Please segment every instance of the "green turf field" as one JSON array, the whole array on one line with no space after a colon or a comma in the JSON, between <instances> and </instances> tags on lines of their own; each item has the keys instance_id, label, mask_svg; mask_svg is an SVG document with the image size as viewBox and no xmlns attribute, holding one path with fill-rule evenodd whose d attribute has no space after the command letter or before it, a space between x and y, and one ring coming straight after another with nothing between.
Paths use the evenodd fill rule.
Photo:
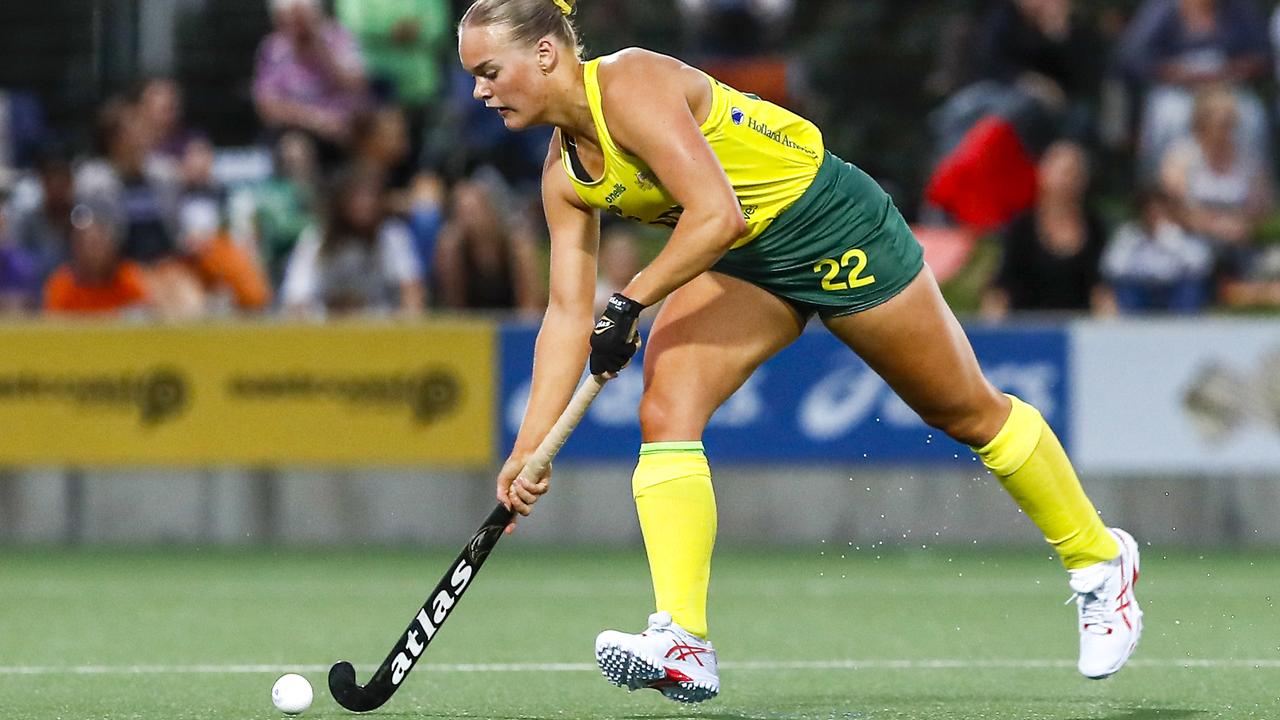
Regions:
<instances>
[{"instance_id":1,"label":"green turf field","mask_svg":"<svg viewBox=\"0 0 1280 720\"><path fill-rule=\"evenodd\" d=\"M696 709L675 705L648 691L629 695L603 682L591 664L593 635L603 627L640 628L650 607L650 591L641 552L573 553L528 547L505 540L399 693L373 717L529 719L887 720L946 719L1160 720L1226 718L1280 718L1280 558L1273 554L1191 556L1145 549L1139 597L1147 614L1146 631L1134 663L1109 681L1088 682L1074 672L1074 608L1061 606L1069 593L1060 570L1038 549L990 555L933 548L886 554L827 544L803 552L758 555L732 549L717 556L711 626L722 664L723 696ZM362 683L396 639L455 553L368 550L360 553L4 552L0 563L0 718L148 720L281 717L270 704L269 689L277 674L297 668L316 685L316 702L303 718L352 717L333 702L323 684L327 665L339 659L355 660Z\"/></svg>"}]
</instances>

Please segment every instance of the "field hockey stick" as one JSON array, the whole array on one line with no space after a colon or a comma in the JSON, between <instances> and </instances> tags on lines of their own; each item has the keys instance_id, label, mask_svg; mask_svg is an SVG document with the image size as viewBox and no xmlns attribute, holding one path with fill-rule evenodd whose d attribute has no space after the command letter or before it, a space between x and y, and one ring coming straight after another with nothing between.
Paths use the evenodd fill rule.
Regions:
<instances>
[{"instance_id":1,"label":"field hockey stick","mask_svg":"<svg viewBox=\"0 0 1280 720\"><path fill-rule=\"evenodd\" d=\"M389 700L414 666L453 610L513 518L513 511L499 503L444 575L366 686L356 683L355 669L350 662L340 661L331 667L328 678L330 692L339 705L350 711L365 712L377 709ZM567 407L527 461L519 476L529 479L540 479L609 378L593 374L579 386Z\"/></svg>"}]
</instances>

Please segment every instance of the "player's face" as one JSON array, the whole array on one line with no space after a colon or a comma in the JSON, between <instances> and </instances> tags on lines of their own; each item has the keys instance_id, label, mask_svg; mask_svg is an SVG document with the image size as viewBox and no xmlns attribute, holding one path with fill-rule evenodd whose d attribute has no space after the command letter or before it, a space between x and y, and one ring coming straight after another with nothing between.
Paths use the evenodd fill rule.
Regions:
<instances>
[{"instance_id":1,"label":"player's face","mask_svg":"<svg viewBox=\"0 0 1280 720\"><path fill-rule=\"evenodd\" d=\"M538 124L546 104L545 96L546 78L539 68L537 50L511 42L503 26L467 26L459 36L459 56L462 64L475 78L474 97L499 113L508 129L517 130Z\"/></svg>"}]
</instances>

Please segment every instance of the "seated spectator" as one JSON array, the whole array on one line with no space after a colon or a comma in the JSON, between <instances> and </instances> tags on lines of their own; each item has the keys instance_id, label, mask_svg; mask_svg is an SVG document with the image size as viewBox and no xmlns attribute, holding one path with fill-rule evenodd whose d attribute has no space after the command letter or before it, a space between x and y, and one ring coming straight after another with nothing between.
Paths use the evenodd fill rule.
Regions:
<instances>
[{"instance_id":1,"label":"seated spectator","mask_svg":"<svg viewBox=\"0 0 1280 720\"><path fill-rule=\"evenodd\" d=\"M529 226L497 204L494 187L500 180L473 178L460 183L454 188L448 220L440 232L435 275L441 306L454 309L515 309L540 313L546 307L546 291L537 268L535 240Z\"/></svg>"},{"instance_id":2,"label":"seated spectator","mask_svg":"<svg viewBox=\"0 0 1280 720\"><path fill-rule=\"evenodd\" d=\"M1057 106L1091 100L1097 91L1102 69L1096 47L1097 39L1087 26L1073 16L1071 0L1002 0L989 12L980 28L977 46L977 76L1011 85L1017 85L1048 103Z\"/></svg>"},{"instance_id":3,"label":"seated spectator","mask_svg":"<svg viewBox=\"0 0 1280 720\"><path fill-rule=\"evenodd\" d=\"M1048 145L1058 139L1080 140L1093 135L1101 75L1098 33L1072 13L1070 0L999 0L985 16L978 33L971 74L976 80L953 93L930 119L937 143L937 162L926 187L927 214L935 209L944 211L949 219L979 234L1003 226L1031 207L1035 199L1037 162Z\"/></svg>"},{"instance_id":4,"label":"seated spectator","mask_svg":"<svg viewBox=\"0 0 1280 720\"><path fill-rule=\"evenodd\" d=\"M271 294L267 277L260 268L252 249L253 238L233 238L229 230L228 192L213 177L213 148L206 139L192 139L186 145L181 164L182 188L180 199L180 247L212 299L222 299L222 307L233 306L242 310L258 310L269 304Z\"/></svg>"},{"instance_id":5,"label":"seated spectator","mask_svg":"<svg viewBox=\"0 0 1280 720\"><path fill-rule=\"evenodd\" d=\"M178 187L174 178L158 174L147 167L150 142L145 123L140 122L136 107L121 99L113 99L104 104L99 112L95 128L95 144L100 157L84 164L75 176L76 194L99 205L115 208L121 215L121 254L127 259L150 265L174 258L177 253Z\"/></svg>"},{"instance_id":6,"label":"seated spectator","mask_svg":"<svg viewBox=\"0 0 1280 720\"><path fill-rule=\"evenodd\" d=\"M36 152L35 168L38 187L32 201L15 211L11 231L12 242L29 256L34 264L36 296L32 298L33 307L40 305L39 290L53 271L67 259L71 232L71 211L75 203L75 189L71 158L65 147L57 143L47 143Z\"/></svg>"},{"instance_id":7,"label":"seated spectator","mask_svg":"<svg viewBox=\"0 0 1280 720\"><path fill-rule=\"evenodd\" d=\"M434 125L447 80L445 64L452 53L452 11L448 0L337 0L334 13L344 27L356 37L367 60L374 93L384 102L392 101L404 108L409 130L410 156L415 164L422 163L425 138Z\"/></svg>"},{"instance_id":8,"label":"seated spectator","mask_svg":"<svg viewBox=\"0 0 1280 720\"><path fill-rule=\"evenodd\" d=\"M182 89L176 81L167 77L155 77L146 80L139 86L134 101L137 105L139 121L144 124L150 150L155 159L175 166L180 163L189 141L207 140L206 134L185 125Z\"/></svg>"},{"instance_id":9,"label":"seated spectator","mask_svg":"<svg viewBox=\"0 0 1280 720\"><path fill-rule=\"evenodd\" d=\"M327 216L323 226L312 225L303 232L289 260L281 292L286 311L299 315L317 317L359 313L417 315L423 311L425 300L421 271L415 256L410 232L403 222L387 215L382 198L383 183L380 177L367 171L350 169L337 176L326 197L325 208Z\"/></svg>"},{"instance_id":10,"label":"seated spectator","mask_svg":"<svg viewBox=\"0 0 1280 720\"><path fill-rule=\"evenodd\" d=\"M1089 182L1088 160L1084 149L1076 143L1060 141L1050 146L1039 163L1038 181L1039 193L1034 209L1013 222L1003 234L1004 253L997 276L983 298L982 311L988 318L1000 318L1012 311L1087 310L1107 311L1106 295L1100 285L1099 260L1105 241L1103 224L1086 206L1086 194Z\"/></svg>"},{"instance_id":11,"label":"seated spectator","mask_svg":"<svg viewBox=\"0 0 1280 720\"><path fill-rule=\"evenodd\" d=\"M1211 281L1213 269L1213 254L1207 243L1188 232L1174 219L1169 199L1158 190L1148 190L1140 197L1140 218L1123 225L1114 233L1103 254L1101 262L1102 274L1111 290L1118 310L1122 313L1160 312L1193 313L1202 310L1212 299Z\"/></svg>"},{"instance_id":12,"label":"seated spectator","mask_svg":"<svg viewBox=\"0 0 1280 720\"><path fill-rule=\"evenodd\" d=\"M396 106L383 106L375 110L357 116L353 132L353 163L363 169L387 177L389 186L385 195L388 212L408 221L414 236L415 249L424 277L428 277L434 261L435 248L443 219L441 210L442 182L432 171L417 171L409 159L410 146L404 112Z\"/></svg>"},{"instance_id":13,"label":"seated spectator","mask_svg":"<svg viewBox=\"0 0 1280 720\"><path fill-rule=\"evenodd\" d=\"M34 260L19 246L13 240L9 232L7 187L0 186L0 317L23 314L27 310L32 289L37 280Z\"/></svg>"},{"instance_id":14,"label":"seated spectator","mask_svg":"<svg viewBox=\"0 0 1280 720\"><path fill-rule=\"evenodd\" d=\"M415 176L413 184L408 192L409 215L408 220L414 237L415 249L424 278L430 278L434 273L439 236L445 220L443 211L444 186L440 177L430 172L423 172Z\"/></svg>"},{"instance_id":15,"label":"seated spectator","mask_svg":"<svg viewBox=\"0 0 1280 720\"><path fill-rule=\"evenodd\" d=\"M251 196L254 207L259 249L272 286L279 287L282 282L287 261L303 231L314 222L319 180L319 170L314 146L310 138L300 132L293 131L283 134L277 141L275 147L275 169L271 178L245 189Z\"/></svg>"},{"instance_id":16,"label":"seated spectator","mask_svg":"<svg viewBox=\"0 0 1280 720\"><path fill-rule=\"evenodd\" d=\"M416 170L408 160L410 147L405 114L398 106L384 105L355 115L352 126L352 163L363 169L382 175L388 182L388 198L391 202L393 212L404 215L408 212L407 190Z\"/></svg>"},{"instance_id":17,"label":"seated spectator","mask_svg":"<svg viewBox=\"0 0 1280 720\"><path fill-rule=\"evenodd\" d=\"M73 212L70 260L56 270L45 285L44 308L49 313L115 314L146 309L149 293L146 272L136 263L122 258L119 251L119 227L110 210L101 206L79 205Z\"/></svg>"},{"instance_id":18,"label":"seated spectator","mask_svg":"<svg viewBox=\"0 0 1280 720\"><path fill-rule=\"evenodd\" d=\"M1269 51L1264 23L1253 0L1146 0L1131 22L1118 48L1119 62L1131 80L1147 91L1139 138L1139 168L1144 175L1152 175L1169 144L1189 131L1195 92L1207 85L1223 85L1231 88L1240 103L1240 140L1251 154L1264 155L1269 149L1269 132L1265 109L1249 86L1267 77Z\"/></svg>"},{"instance_id":19,"label":"seated spectator","mask_svg":"<svg viewBox=\"0 0 1280 720\"><path fill-rule=\"evenodd\" d=\"M319 143L322 161L335 161L350 141L351 121L367 100L363 59L352 36L335 22L324 16L319 0L270 0L275 29L259 45L253 83L254 102L262 122L275 132L296 128L310 135Z\"/></svg>"},{"instance_id":20,"label":"seated spectator","mask_svg":"<svg viewBox=\"0 0 1280 720\"><path fill-rule=\"evenodd\" d=\"M1227 89L1218 88L1204 91L1197 96L1191 135L1171 146L1162 164L1161 181L1163 190L1174 202L1178 219L1190 232L1206 240L1214 250L1221 274L1229 278L1245 277L1256 251L1255 238L1259 225L1271 210L1273 203L1273 184L1268 162L1241 146L1236 131L1240 119L1235 95Z\"/></svg>"}]
</instances>

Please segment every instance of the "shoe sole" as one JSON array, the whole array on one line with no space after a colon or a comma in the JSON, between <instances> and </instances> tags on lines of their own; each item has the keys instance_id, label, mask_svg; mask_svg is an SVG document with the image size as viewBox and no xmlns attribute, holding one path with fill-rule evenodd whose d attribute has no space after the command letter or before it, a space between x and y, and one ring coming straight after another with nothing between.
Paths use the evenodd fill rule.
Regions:
<instances>
[{"instance_id":1,"label":"shoe sole","mask_svg":"<svg viewBox=\"0 0 1280 720\"><path fill-rule=\"evenodd\" d=\"M646 688L658 690L667 698L686 703L698 703L714 698L718 693L718 688L705 683L675 679L662 664L653 659L635 654L614 643L604 643L596 648L596 658L603 677L612 684L632 691Z\"/></svg>"},{"instance_id":2,"label":"shoe sole","mask_svg":"<svg viewBox=\"0 0 1280 720\"><path fill-rule=\"evenodd\" d=\"M1089 679L1100 680L1105 679L1119 671L1131 656L1139 641L1143 627L1142 612L1136 599L1135 589L1140 575L1140 552L1135 539L1127 532L1118 528L1110 528L1109 530L1121 546L1122 572L1130 572L1128 590L1128 599L1133 632L1133 638L1128 650L1120 661L1104 674L1094 675L1086 675ZM1131 572L1124 566L1130 561L1132 565Z\"/></svg>"}]
</instances>

